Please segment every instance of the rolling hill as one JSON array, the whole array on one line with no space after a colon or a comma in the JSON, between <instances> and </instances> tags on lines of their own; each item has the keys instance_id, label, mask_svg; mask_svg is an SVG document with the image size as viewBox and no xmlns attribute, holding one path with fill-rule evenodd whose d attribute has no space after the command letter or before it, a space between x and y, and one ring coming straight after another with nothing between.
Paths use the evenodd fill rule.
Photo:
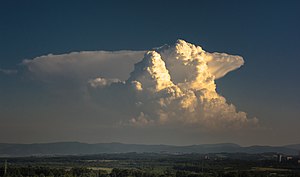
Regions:
<instances>
[{"instance_id":1,"label":"rolling hill","mask_svg":"<svg viewBox=\"0 0 300 177\"><path fill-rule=\"evenodd\" d=\"M85 155L90 154L113 153L126 153L130 152L143 153L219 153L223 152L230 153L237 153L237 152L254 154L259 153L273 152L286 154L291 155L295 155L299 153L300 149L300 144L296 145L278 146L253 146L243 147L236 144L229 143L215 144L208 144L196 145L184 146L162 145L152 145L134 144L112 143L103 143L91 144L75 142L58 142L56 143L26 144L12 144L0 143L0 156L4 157L27 156L64 155Z\"/></svg>"}]
</instances>

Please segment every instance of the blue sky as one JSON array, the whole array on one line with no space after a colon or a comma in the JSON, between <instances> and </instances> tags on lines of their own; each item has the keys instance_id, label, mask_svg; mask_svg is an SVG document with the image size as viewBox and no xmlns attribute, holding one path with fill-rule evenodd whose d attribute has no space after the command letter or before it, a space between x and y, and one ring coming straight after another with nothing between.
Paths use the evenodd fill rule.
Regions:
<instances>
[{"instance_id":1,"label":"blue sky","mask_svg":"<svg viewBox=\"0 0 300 177\"><path fill-rule=\"evenodd\" d=\"M36 57L49 54L63 54L78 51L89 51L104 50L113 51L125 49L130 50L146 50L166 44L173 44L178 39L183 39L194 44L202 46L206 51L212 52L216 51L243 56L245 63L243 67L231 73L217 81L217 89L220 94L226 97L227 101L234 104L239 110L245 111L252 117L257 117L268 130L268 136L255 141L255 137L247 143L238 138L232 138L230 134L223 140L246 144L281 144L296 143L300 138L296 125L300 124L299 114L300 98L299 66L300 62L300 16L300 1L181 1L90 1L23 1L5 0L0 2L0 69L11 70L18 70L18 74L8 75L0 72L0 105L0 120L8 123L1 127L1 136L10 131L5 129L16 129L4 142L45 142L50 141L73 140L90 142L103 141L100 139L88 139L88 133L77 139L71 133L66 133L59 138L53 138L51 131L35 138L27 138L40 131L31 132L27 129L34 129L40 125L38 115L30 112L39 111L52 111L40 105L51 105L53 97L52 92L41 83L30 80L23 74L24 66L20 65L24 59L32 59ZM189 144L210 143L222 141L220 137L213 135L211 139L193 140L184 143ZM122 139L107 137L104 141L122 141ZM18 114L11 114L15 112L28 115L24 119L18 118ZM22 122L36 122L24 128ZM175 139L169 144L182 144ZM124 142L135 142L127 138ZM26 134L20 137L20 132ZM156 143L154 138L150 142ZM160 139L157 143L163 143Z\"/></svg>"}]
</instances>

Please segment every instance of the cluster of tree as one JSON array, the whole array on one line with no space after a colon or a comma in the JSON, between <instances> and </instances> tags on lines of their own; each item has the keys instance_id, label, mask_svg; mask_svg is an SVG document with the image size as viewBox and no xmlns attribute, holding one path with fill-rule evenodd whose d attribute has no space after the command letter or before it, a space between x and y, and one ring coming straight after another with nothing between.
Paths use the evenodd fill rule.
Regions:
<instances>
[{"instance_id":1,"label":"cluster of tree","mask_svg":"<svg viewBox=\"0 0 300 177\"><path fill-rule=\"evenodd\" d=\"M0 176L3 177L108 177L109 175L106 171L102 170L93 170L85 168L77 168L67 169L59 168L39 167L33 167L27 166L29 167L11 167L7 169L6 174L4 169L0 167Z\"/></svg>"},{"instance_id":2,"label":"cluster of tree","mask_svg":"<svg viewBox=\"0 0 300 177\"><path fill-rule=\"evenodd\" d=\"M230 166L230 164L220 164L216 165L206 164L200 164L186 163L188 164L180 165L174 165L173 168L177 173L176 172L176 177L191 177L195 176L216 177L267 177L272 176L277 177L275 176L294 177L298 177L300 176L300 172L299 167L297 169L287 168L288 169L280 168L273 168L274 170L273 171L271 167L260 170L255 170L255 168L250 167L245 164L240 164L240 166Z\"/></svg>"},{"instance_id":3,"label":"cluster of tree","mask_svg":"<svg viewBox=\"0 0 300 177\"><path fill-rule=\"evenodd\" d=\"M151 171L144 169L139 169L129 168L127 169L115 168L109 173L104 170L94 170L82 167L69 169L58 168L40 167L27 167L10 167L4 175L4 169L0 167L0 176L3 177L261 177L276 176L297 177L300 173L294 172L282 172L272 173L265 171L237 171L239 170L231 171L221 171L199 172L200 173L194 172L193 168L189 169L193 171L183 170L168 169L161 171Z\"/></svg>"}]
</instances>

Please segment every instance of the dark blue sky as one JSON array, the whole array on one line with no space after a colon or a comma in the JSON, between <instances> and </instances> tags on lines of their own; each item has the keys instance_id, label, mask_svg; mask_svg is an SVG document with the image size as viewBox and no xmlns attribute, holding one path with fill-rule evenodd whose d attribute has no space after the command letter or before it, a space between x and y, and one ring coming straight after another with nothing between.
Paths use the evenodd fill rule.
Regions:
<instances>
[{"instance_id":1,"label":"dark blue sky","mask_svg":"<svg viewBox=\"0 0 300 177\"><path fill-rule=\"evenodd\" d=\"M262 1L258 0L246 1L231 0L227 1L127 1L50 1L30 0L26 1L2 0L0 4L0 69L18 69L23 59L31 59L35 57L51 53L58 54L68 53L73 51L112 50L128 49L133 50L145 50L165 44L173 44L178 38L201 46L206 50L211 52L216 51L244 56L245 65L240 69L231 73L218 81L218 89L221 94L225 95L229 102L233 102L239 108L247 111L250 115L258 117L269 124L274 124L278 127L282 126L283 132L296 123L300 123L299 117L300 97L299 67L300 63L300 1ZM26 87L11 83L18 79L13 76L0 76L2 93L15 91L13 87ZM31 89L27 85L26 89Z\"/></svg>"},{"instance_id":2,"label":"dark blue sky","mask_svg":"<svg viewBox=\"0 0 300 177\"><path fill-rule=\"evenodd\" d=\"M236 1L190 1L186 2L166 1L162 2L158 1L71 1L34 1L1 1L0 11L1 33L1 67L12 67L24 58L30 58L44 54L53 53L65 53L71 51L91 50L146 49L166 43L173 43L177 38L182 38L193 43L198 43L208 50L225 51L252 56L258 55L267 58L259 62L277 61L279 57L297 58L296 52L299 47L299 1L250 1L246 2ZM270 53L275 55L271 58L267 55Z\"/></svg>"}]
</instances>

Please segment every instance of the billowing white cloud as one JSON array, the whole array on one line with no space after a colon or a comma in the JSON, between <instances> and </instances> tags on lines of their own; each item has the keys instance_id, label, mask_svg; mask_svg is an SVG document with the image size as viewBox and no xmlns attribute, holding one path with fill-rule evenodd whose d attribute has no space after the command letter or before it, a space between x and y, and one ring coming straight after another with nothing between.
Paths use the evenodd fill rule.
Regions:
<instances>
[{"instance_id":1,"label":"billowing white cloud","mask_svg":"<svg viewBox=\"0 0 300 177\"><path fill-rule=\"evenodd\" d=\"M220 78L230 71L236 69L242 65L243 61L242 57L216 53L209 53L203 50L201 47L190 44L182 40L178 40L176 44L172 46L166 46L147 52L142 60L134 65L134 69L125 83L120 83L116 85L121 89L117 92L121 92L125 95L129 95L134 98L130 104L132 106L129 110L136 110L128 113L133 117L128 122L134 125L151 125L155 124L159 125L174 124L197 124L199 128L219 130L220 129L239 128L256 124L257 118L249 119L245 112L237 111L234 105L227 103L225 98L218 94L216 90L215 78Z\"/></svg>"},{"instance_id":2,"label":"billowing white cloud","mask_svg":"<svg viewBox=\"0 0 300 177\"><path fill-rule=\"evenodd\" d=\"M76 52L68 54L58 55L48 55L35 58L31 60L24 60L23 64L27 67L29 72L36 78L45 81L60 83L59 81L70 81L78 83L81 87L88 86L89 98L100 107L108 112L118 113L122 117L112 118L123 125L135 125L139 126L156 125L195 125L200 129L214 130L238 128L256 124L257 118L248 118L246 113L236 110L235 106L227 103L225 98L216 92L216 88L215 79L221 78L231 71L237 69L243 65L244 61L242 57L223 53L210 53L205 51L200 47L186 42L182 40L178 40L174 45L167 45L147 51L117 51L109 52L105 51L83 52Z\"/></svg>"}]
</instances>

